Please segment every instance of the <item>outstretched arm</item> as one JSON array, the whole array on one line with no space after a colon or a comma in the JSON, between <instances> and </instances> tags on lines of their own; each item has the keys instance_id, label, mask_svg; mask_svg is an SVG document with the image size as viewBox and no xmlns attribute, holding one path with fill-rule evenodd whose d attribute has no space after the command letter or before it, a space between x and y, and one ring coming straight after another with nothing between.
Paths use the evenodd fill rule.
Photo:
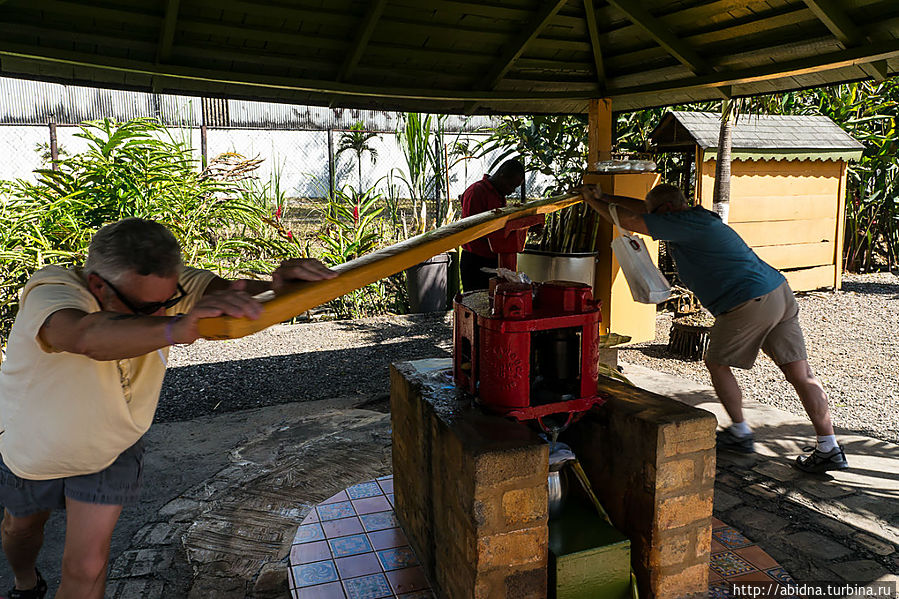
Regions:
<instances>
[{"instance_id":1,"label":"outstretched arm","mask_svg":"<svg viewBox=\"0 0 899 599\"><path fill-rule=\"evenodd\" d=\"M271 290L278 292L287 284L298 281L312 281L335 278L337 274L315 259L296 258L283 261L273 273L271 281L244 279L236 281L231 281L217 277L210 282L206 289L205 294L228 289L237 289L245 292L252 296Z\"/></svg>"},{"instance_id":2,"label":"outstretched arm","mask_svg":"<svg viewBox=\"0 0 899 599\"><path fill-rule=\"evenodd\" d=\"M609 222L614 222L609 211L609 204L613 203L618 206L617 213L620 225L624 229L644 234L649 234L643 215L646 213L645 202L632 198L606 194L592 185L585 185L581 191L584 202L597 212L603 218Z\"/></svg>"}]
</instances>

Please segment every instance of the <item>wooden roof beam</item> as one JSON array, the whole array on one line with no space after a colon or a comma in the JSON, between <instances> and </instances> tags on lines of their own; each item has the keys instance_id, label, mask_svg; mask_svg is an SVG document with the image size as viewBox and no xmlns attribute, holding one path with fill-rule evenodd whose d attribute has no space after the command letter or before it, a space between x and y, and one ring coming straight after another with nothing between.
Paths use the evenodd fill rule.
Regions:
<instances>
[{"instance_id":1,"label":"wooden roof beam","mask_svg":"<svg viewBox=\"0 0 899 599\"><path fill-rule=\"evenodd\" d=\"M509 43L497 62L497 66L483 77L477 89L493 90L502 78L521 55L529 43L538 36L547 24L567 2L567 0L552 0L544 3L541 9L523 29L522 33Z\"/></svg>"},{"instance_id":2,"label":"wooden roof beam","mask_svg":"<svg viewBox=\"0 0 899 599\"><path fill-rule=\"evenodd\" d=\"M179 8L180 0L167 0L165 13L159 39L159 43L156 58L156 63L166 63L170 61Z\"/></svg>"},{"instance_id":3,"label":"wooden roof beam","mask_svg":"<svg viewBox=\"0 0 899 599\"><path fill-rule=\"evenodd\" d=\"M833 0L804 0L805 3L820 21L825 24L828 28L840 42L847 46L854 46L862 43L863 37L860 31L856 26Z\"/></svg>"},{"instance_id":4,"label":"wooden roof beam","mask_svg":"<svg viewBox=\"0 0 899 599\"><path fill-rule=\"evenodd\" d=\"M352 98L376 98L430 101L516 103L555 100L583 100L595 98L595 91L583 92L566 91L521 93L511 92L489 92L482 90L447 90L400 88L388 90L373 89L365 86L321 80L267 75L171 65L162 66L118 57L98 55L79 51L12 43L0 37L0 58L6 56L135 75L162 76L172 80L184 80L198 82L211 86L225 85L257 90L272 89L284 95L291 93L329 94ZM649 93L654 97L667 91L697 90L790 77L828 70L899 58L899 39L824 54L820 54L782 63L773 63L726 72L717 72L691 79L659 82L647 85L612 88L608 90L611 97L633 97Z\"/></svg>"},{"instance_id":5,"label":"wooden roof beam","mask_svg":"<svg viewBox=\"0 0 899 599\"><path fill-rule=\"evenodd\" d=\"M845 47L856 47L865 43L865 35L851 20L838 4L832 0L804 0L805 4ZM883 81L887 76L887 66L884 61L875 63L867 63L860 65L861 69L876 81Z\"/></svg>"},{"instance_id":6,"label":"wooden roof beam","mask_svg":"<svg viewBox=\"0 0 899 599\"><path fill-rule=\"evenodd\" d=\"M606 80L606 76L599 37L599 33L594 5L594 0L584 0L585 17L588 29L597 80L599 95L605 96Z\"/></svg>"},{"instance_id":7,"label":"wooden roof beam","mask_svg":"<svg viewBox=\"0 0 899 599\"><path fill-rule=\"evenodd\" d=\"M689 45L672 33L670 29L661 21L655 18L638 3L627 0L607 0L608 3L624 13L626 17L652 37L665 50L694 73L698 75L710 73L712 69L710 65L695 52Z\"/></svg>"},{"instance_id":8,"label":"wooden roof beam","mask_svg":"<svg viewBox=\"0 0 899 599\"><path fill-rule=\"evenodd\" d=\"M369 9L364 19L359 27L358 34L352 49L347 55L343 63L337 76L337 81L344 81L350 78L358 65L384 10L386 4L386 0L377 0L369 5Z\"/></svg>"}]
</instances>

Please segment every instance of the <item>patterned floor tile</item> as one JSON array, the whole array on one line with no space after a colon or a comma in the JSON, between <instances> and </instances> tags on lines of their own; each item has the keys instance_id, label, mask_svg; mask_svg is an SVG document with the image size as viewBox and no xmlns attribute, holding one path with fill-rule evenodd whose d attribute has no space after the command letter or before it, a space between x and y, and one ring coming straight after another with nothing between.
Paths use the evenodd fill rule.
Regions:
<instances>
[{"instance_id":1,"label":"patterned floor tile","mask_svg":"<svg viewBox=\"0 0 899 599\"><path fill-rule=\"evenodd\" d=\"M710 555L710 569L725 578L727 578L756 571L756 568L736 554L732 552L723 552Z\"/></svg>"},{"instance_id":2,"label":"patterned floor tile","mask_svg":"<svg viewBox=\"0 0 899 599\"><path fill-rule=\"evenodd\" d=\"M735 549L734 552L753 565L761 570L778 567L778 563L757 545L753 545L743 548Z\"/></svg>"},{"instance_id":3,"label":"patterned floor tile","mask_svg":"<svg viewBox=\"0 0 899 599\"><path fill-rule=\"evenodd\" d=\"M390 510L391 506L386 497L380 494L379 496L360 499L352 501L352 504L357 514L365 514L383 511Z\"/></svg>"},{"instance_id":4,"label":"patterned floor tile","mask_svg":"<svg viewBox=\"0 0 899 599\"><path fill-rule=\"evenodd\" d=\"M391 597L393 594L385 576L379 573L367 576L342 580L346 593L348 599L379 599L385 597Z\"/></svg>"},{"instance_id":5,"label":"patterned floor tile","mask_svg":"<svg viewBox=\"0 0 899 599\"><path fill-rule=\"evenodd\" d=\"M336 538L328 540L334 557L344 557L362 553L371 552L372 548L367 538L364 534Z\"/></svg>"},{"instance_id":6,"label":"patterned floor tile","mask_svg":"<svg viewBox=\"0 0 899 599\"><path fill-rule=\"evenodd\" d=\"M384 494L392 494L394 491L394 486L392 476L390 478L378 481L379 484Z\"/></svg>"},{"instance_id":7,"label":"patterned floor tile","mask_svg":"<svg viewBox=\"0 0 899 599\"><path fill-rule=\"evenodd\" d=\"M409 545L409 542L402 529L397 527L388 529L369 532L368 536L372 546L376 550L380 550Z\"/></svg>"},{"instance_id":8,"label":"patterned floor tile","mask_svg":"<svg viewBox=\"0 0 899 599\"><path fill-rule=\"evenodd\" d=\"M709 585L709 594L708 592L709 599L730 599L734 596L731 593L731 584L727 582L719 582Z\"/></svg>"},{"instance_id":9,"label":"patterned floor tile","mask_svg":"<svg viewBox=\"0 0 899 599\"><path fill-rule=\"evenodd\" d=\"M308 512L298 529L291 549L289 582L293 599L434 599L435 595L393 511L393 476L386 476L354 485L323 502ZM732 599L732 583L771 581L795 584L795 579L760 547L721 520L714 517L709 576L709 599Z\"/></svg>"},{"instance_id":10,"label":"patterned floor tile","mask_svg":"<svg viewBox=\"0 0 899 599\"><path fill-rule=\"evenodd\" d=\"M381 488L375 480L366 482L351 486L346 490L347 496L351 499L358 499L376 496L383 495Z\"/></svg>"},{"instance_id":11,"label":"patterned floor tile","mask_svg":"<svg viewBox=\"0 0 899 599\"><path fill-rule=\"evenodd\" d=\"M347 599L343 587L340 582L334 582L321 585L294 589L294 599Z\"/></svg>"},{"instance_id":12,"label":"patterned floor tile","mask_svg":"<svg viewBox=\"0 0 899 599\"><path fill-rule=\"evenodd\" d=\"M727 548L732 549L744 547L751 545L753 542L731 527L727 527L717 530L713 530L713 539L717 541Z\"/></svg>"},{"instance_id":13,"label":"patterned floor tile","mask_svg":"<svg viewBox=\"0 0 899 599\"><path fill-rule=\"evenodd\" d=\"M328 504L346 501L349 499L347 495L345 489L333 495L324 501L321 502L321 504Z\"/></svg>"},{"instance_id":14,"label":"patterned floor tile","mask_svg":"<svg viewBox=\"0 0 899 599\"><path fill-rule=\"evenodd\" d=\"M297 544L292 546L290 554L290 563L298 565L326 560L330 560L332 556L329 546L326 541L316 541L311 543Z\"/></svg>"},{"instance_id":15,"label":"patterned floor tile","mask_svg":"<svg viewBox=\"0 0 899 599\"><path fill-rule=\"evenodd\" d=\"M377 552L378 557L385 571L396 570L412 566L416 566L420 563L410 546L406 546L382 550Z\"/></svg>"},{"instance_id":16,"label":"patterned floor tile","mask_svg":"<svg viewBox=\"0 0 899 599\"><path fill-rule=\"evenodd\" d=\"M352 506L350 501L346 501L330 504L318 505L316 508L318 512L319 516L322 521L351 517L357 515Z\"/></svg>"},{"instance_id":17,"label":"patterned floor tile","mask_svg":"<svg viewBox=\"0 0 899 599\"><path fill-rule=\"evenodd\" d=\"M373 531L400 527L399 523L393 511L387 511L383 512L377 512L361 515L360 519L365 530L370 532Z\"/></svg>"},{"instance_id":18,"label":"patterned floor tile","mask_svg":"<svg viewBox=\"0 0 899 599\"><path fill-rule=\"evenodd\" d=\"M430 585L421 567L413 567L387 572L386 575L396 595L430 588Z\"/></svg>"},{"instance_id":19,"label":"patterned floor tile","mask_svg":"<svg viewBox=\"0 0 899 599\"><path fill-rule=\"evenodd\" d=\"M307 525L300 525L294 538L294 544L306 543L325 539L324 533L320 524L311 524Z\"/></svg>"},{"instance_id":20,"label":"patterned floor tile","mask_svg":"<svg viewBox=\"0 0 899 599\"><path fill-rule=\"evenodd\" d=\"M351 518L343 518L335 520L328 520L321 523L322 528L326 537L329 538L359 534L363 532L363 526L358 518L355 517Z\"/></svg>"},{"instance_id":21,"label":"patterned floor tile","mask_svg":"<svg viewBox=\"0 0 899 599\"><path fill-rule=\"evenodd\" d=\"M295 583L298 588L316 585L339 580L338 573L334 562L329 560L315 563L298 565L293 568L294 579Z\"/></svg>"},{"instance_id":22,"label":"patterned floor tile","mask_svg":"<svg viewBox=\"0 0 899 599\"><path fill-rule=\"evenodd\" d=\"M778 566L778 567L767 569L766 572L770 577L779 582L786 584L795 584L796 581L793 578L784 568Z\"/></svg>"},{"instance_id":23,"label":"patterned floor tile","mask_svg":"<svg viewBox=\"0 0 899 599\"><path fill-rule=\"evenodd\" d=\"M364 553L348 557L340 558L335 560L340 578L345 579L358 577L382 572L381 565L377 557L374 553Z\"/></svg>"}]
</instances>

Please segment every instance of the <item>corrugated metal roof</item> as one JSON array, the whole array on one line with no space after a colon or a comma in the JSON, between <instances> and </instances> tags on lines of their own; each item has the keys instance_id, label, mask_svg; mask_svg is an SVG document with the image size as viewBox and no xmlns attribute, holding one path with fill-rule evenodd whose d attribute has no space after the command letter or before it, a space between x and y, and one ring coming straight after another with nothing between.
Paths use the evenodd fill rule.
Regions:
<instances>
[{"instance_id":1,"label":"corrugated metal roof","mask_svg":"<svg viewBox=\"0 0 899 599\"><path fill-rule=\"evenodd\" d=\"M814 150L847 150L852 154L861 152L865 147L826 116L778 115L744 115L737 119L733 129L732 147L735 152L741 150L774 150L785 156L793 150L808 154ZM661 147L671 141L668 136L673 135L672 120L683 127L697 145L705 150L717 149L720 127L720 114L707 112L670 111L650 136L652 143Z\"/></svg>"},{"instance_id":2,"label":"corrugated metal roof","mask_svg":"<svg viewBox=\"0 0 899 599\"><path fill-rule=\"evenodd\" d=\"M0 124L45 124L54 118L58 123L71 124L106 118L124 121L139 117L155 117L168 126L199 126L205 121L210 127L297 130L347 129L358 122L363 122L368 130L390 132L397 130L403 113L371 110L346 109L227 99L203 99L195 97L127 91L32 81L21 79L0 77ZM445 130L470 132L497 125L498 119L493 117L449 115L442 118Z\"/></svg>"}]
</instances>

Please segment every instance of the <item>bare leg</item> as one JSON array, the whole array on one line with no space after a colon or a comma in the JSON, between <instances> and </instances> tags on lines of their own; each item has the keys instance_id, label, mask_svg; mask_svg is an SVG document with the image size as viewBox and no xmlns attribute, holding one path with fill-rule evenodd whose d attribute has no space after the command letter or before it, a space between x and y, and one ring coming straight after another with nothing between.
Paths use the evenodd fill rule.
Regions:
<instances>
[{"instance_id":1,"label":"bare leg","mask_svg":"<svg viewBox=\"0 0 899 599\"><path fill-rule=\"evenodd\" d=\"M22 517L15 517L5 509L0 531L3 550L13 571L15 588L22 590L32 589L37 583L35 567L38 555L44 539L44 526L51 512L48 510Z\"/></svg>"},{"instance_id":2,"label":"bare leg","mask_svg":"<svg viewBox=\"0 0 899 599\"><path fill-rule=\"evenodd\" d=\"M787 380L795 389L809 417L818 436L825 436L834 434L828 403L828 399L822 385L814 375L807 360L794 361L780 366Z\"/></svg>"},{"instance_id":3,"label":"bare leg","mask_svg":"<svg viewBox=\"0 0 899 599\"><path fill-rule=\"evenodd\" d=\"M744 421L742 407L742 393L735 377L729 366L718 364L707 360L705 363L712 379L713 386L720 401L731 419L732 423L739 423Z\"/></svg>"},{"instance_id":4,"label":"bare leg","mask_svg":"<svg viewBox=\"0 0 899 599\"><path fill-rule=\"evenodd\" d=\"M104 505L82 502L66 497L67 518L65 543L63 556L61 584L56 595L56 599L103 599L105 588L111 536L122 509L121 505Z\"/></svg>"}]
</instances>

